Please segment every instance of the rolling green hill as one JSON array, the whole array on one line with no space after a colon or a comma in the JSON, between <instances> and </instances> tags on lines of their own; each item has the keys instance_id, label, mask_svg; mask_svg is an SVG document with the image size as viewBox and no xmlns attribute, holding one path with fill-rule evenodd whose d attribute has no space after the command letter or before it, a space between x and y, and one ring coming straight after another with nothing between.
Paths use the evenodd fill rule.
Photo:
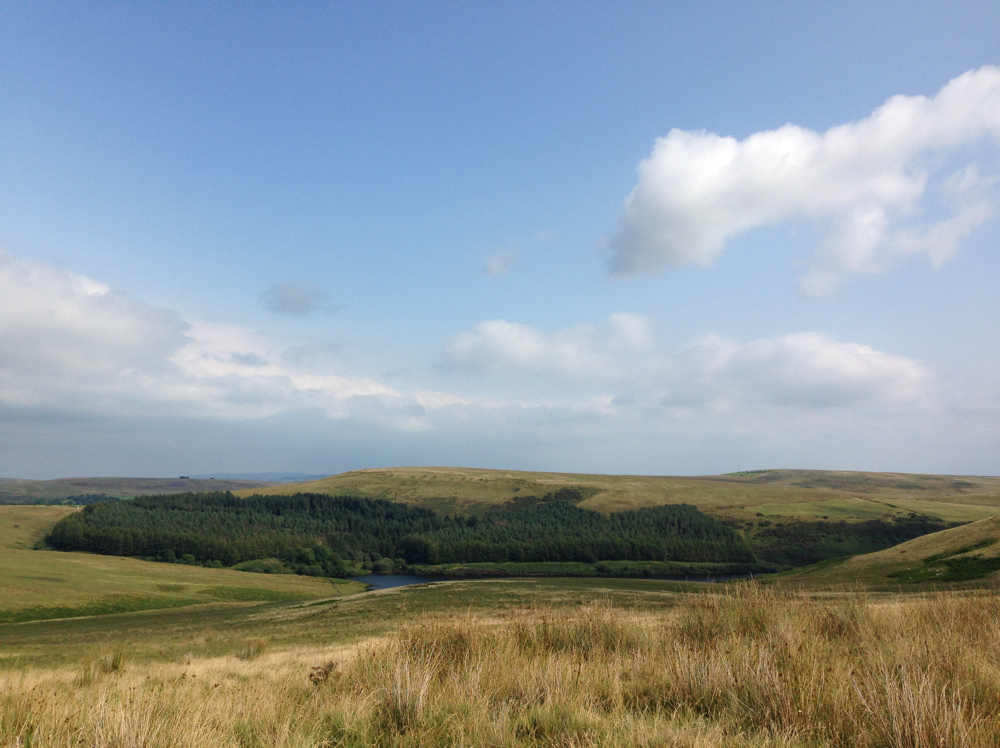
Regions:
<instances>
[{"instance_id":1,"label":"rolling green hill","mask_svg":"<svg viewBox=\"0 0 1000 748\"><path fill-rule=\"evenodd\" d=\"M331 580L285 574L269 575L175 564L153 563L134 559L87 554L29 550L60 518L80 510L69 507L28 506L0 506L0 622L62 618L203 604L282 600L323 597L360 591L363 586L354 582L333 584Z\"/></svg>"},{"instance_id":2,"label":"rolling green hill","mask_svg":"<svg viewBox=\"0 0 1000 748\"><path fill-rule=\"evenodd\" d=\"M782 575L783 580L812 587L853 583L861 583L867 586L910 590L915 591L923 587L967 583L975 586L1000 583L1000 517L993 517L920 537L881 551L820 564Z\"/></svg>"},{"instance_id":3,"label":"rolling green hill","mask_svg":"<svg viewBox=\"0 0 1000 748\"><path fill-rule=\"evenodd\" d=\"M949 521L971 521L1000 513L1000 478L833 471L771 470L701 477L625 476L532 472L440 467L411 467L351 471L312 482L268 487L267 494L286 495L302 492L355 495L387 499L430 508L443 513L480 514L492 506L527 496L542 496L566 487L580 488L584 498L580 507L603 511L618 511L656 505L689 503L710 514L736 519L772 517L832 518L859 521L885 516L902 516L915 512ZM254 489L235 492L245 497L254 494Z\"/></svg>"}]
</instances>

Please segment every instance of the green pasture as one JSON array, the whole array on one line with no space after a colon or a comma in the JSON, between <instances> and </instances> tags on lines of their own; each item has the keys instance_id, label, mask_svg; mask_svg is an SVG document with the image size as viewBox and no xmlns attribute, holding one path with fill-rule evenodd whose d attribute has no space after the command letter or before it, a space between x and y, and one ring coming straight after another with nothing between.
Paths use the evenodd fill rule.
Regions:
<instances>
[{"instance_id":1,"label":"green pasture","mask_svg":"<svg viewBox=\"0 0 1000 748\"><path fill-rule=\"evenodd\" d=\"M88 554L29 550L65 515L78 509L66 507L0 505L0 623L109 614L222 602L236 603L313 598L355 593L363 589L359 583L290 575L255 574L231 570L141 561L136 559Z\"/></svg>"},{"instance_id":2,"label":"green pasture","mask_svg":"<svg viewBox=\"0 0 1000 748\"><path fill-rule=\"evenodd\" d=\"M744 519L771 518L791 518L815 520L821 519L835 521L843 520L852 521L861 521L869 519L885 519L895 516L903 516L909 513L903 509L881 502L851 497L847 498L810 502L799 502L779 504L763 504L726 511L726 516ZM931 502L927 502L932 507L936 506Z\"/></svg>"},{"instance_id":3,"label":"green pasture","mask_svg":"<svg viewBox=\"0 0 1000 748\"><path fill-rule=\"evenodd\" d=\"M948 522L972 522L1000 514L1000 507L969 504L948 503L925 500L916 500L896 499L891 501L892 505L907 511L937 517Z\"/></svg>"},{"instance_id":4,"label":"green pasture","mask_svg":"<svg viewBox=\"0 0 1000 748\"><path fill-rule=\"evenodd\" d=\"M360 584L353 582L334 584L329 580L291 575L252 574L230 570L140 561L136 559L85 554L9 549L0 549L0 622L33 619L76 616L225 601L257 600L323 597L360 590Z\"/></svg>"},{"instance_id":5,"label":"green pasture","mask_svg":"<svg viewBox=\"0 0 1000 748\"><path fill-rule=\"evenodd\" d=\"M929 500L889 499L881 501L851 497L824 501L780 504L763 504L726 512L727 516L751 519L761 515L765 518L827 519L832 520L861 521L869 519L886 519L896 516L905 516L911 513L921 514L941 519L947 522L971 522L1000 514L1000 507L984 505L951 503Z\"/></svg>"}]
</instances>

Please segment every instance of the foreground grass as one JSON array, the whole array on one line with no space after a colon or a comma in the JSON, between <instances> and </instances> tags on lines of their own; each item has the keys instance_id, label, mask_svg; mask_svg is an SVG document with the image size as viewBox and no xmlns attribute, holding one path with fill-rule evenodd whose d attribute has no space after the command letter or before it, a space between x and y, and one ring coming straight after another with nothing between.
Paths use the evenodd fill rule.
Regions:
<instances>
[{"instance_id":1,"label":"foreground grass","mask_svg":"<svg viewBox=\"0 0 1000 748\"><path fill-rule=\"evenodd\" d=\"M7 746L270 746L858 746L864 747L993 746L1000 735L1000 598L993 592L952 593L875 603L859 593L821 600L743 584L720 594L684 595L674 607L642 610L590 599L582 605L473 613L423 612L395 631L350 647L323 642L276 651L265 627L228 656L202 657L190 653L157 661L136 661L127 646L91 652L87 658L56 669L21 668L0 673L0 745Z\"/></svg>"}]
</instances>

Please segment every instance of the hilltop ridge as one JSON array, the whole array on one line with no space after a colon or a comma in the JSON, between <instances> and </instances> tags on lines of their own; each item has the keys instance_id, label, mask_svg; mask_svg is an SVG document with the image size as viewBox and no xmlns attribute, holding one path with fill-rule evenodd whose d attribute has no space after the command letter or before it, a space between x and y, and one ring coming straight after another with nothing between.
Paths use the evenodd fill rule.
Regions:
<instances>
[{"instance_id":1,"label":"hilltop ridge","mask_svg":"<svg viewBox=\"0 0 1000 748\"><path fill-rule=\"evenodd\" d=\"M542 496L570 486L579 489L584 498L578 505L603 512L687 502L706 512L739 516L751 508L758 510L789 505L829 503L828 515L844 512L849 515L856 504L858 516L912 511L926 513L936 505L950 505L942 511L969 515L947 519L972 520L1000 512L1000 477L950 476L815 470L764 470L712 476L642 476L520 471L447 467L398 467L356 470L308 482L268 486L267 494L288 495L300 492L348 494L387 499L431 508L444 513L475 514L519 496ZM252 489L235 492L246 497L259 492Z\"/></svg>"}]
</instances>

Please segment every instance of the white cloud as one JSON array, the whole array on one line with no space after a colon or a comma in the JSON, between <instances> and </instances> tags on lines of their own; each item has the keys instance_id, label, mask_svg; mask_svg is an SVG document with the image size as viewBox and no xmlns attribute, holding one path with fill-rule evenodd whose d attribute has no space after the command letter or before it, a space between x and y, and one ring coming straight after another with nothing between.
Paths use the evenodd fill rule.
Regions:
<instances>
[{"instance_id":1,"label":"white cloud","mask_svg":"<svg viewBox=\"0 0 1000 748\"><path fill-rule=\"evenodd\" d=\"M963 149L987 141L994 147L1000 140L1000 68L988 66L953 79L935 97L895 96L862 121L837 126L822 134L790 124L776 130L756 133L741 141L708 132L675 130L657 140L650 156L639 165L639 182L626 200L616 233L609 239L611 273L624 275L658 271L671 264L711 264L730 238L750 229L797 218L828 222L830 228L802 281L803 293L828 294L846 274L880 273L905 254L926 255L936 266L951 258L961 241L992 215L991 179L981 179L974 164L936 180L942 169ZM947 218L925 221L929 192L949 214Z\"/></svg>"},{"instance_id":2,"label":"white cloud","mask_svg":"<svg viewBox=\"0 0 1000 748\"><path fill-rule=\"evenodd\" d=\"M176 314L146 307L90 279L43 264L24 262L0 251L0 398L7 404L25 407L56 404L75 405L85 401L99 408L110 404L105 400L113 390L126 400L149 381L166 379L173 372L167 358L185 342L186 325Z\"/></svg>"},{"instance_id":3,"label":"white cloud","mask_svg":"<svg viewBox=\"0 0 1000 748\"><path fill-rule=\"evenodd\" d=\"M365 377L349 377L300 369L289 363L280 347L254 331L234 325L182 320L177 314L145 305L80 275L0 253L0 405L115 416L162 415L225 418L253 418L270 416L295 408L317 408L336 418L350 415L355 398L381 397L387 411L416 403L416 399Z\"/></svg>"},{"instance_id":4,"label":"white cloud","mask_svg":"<svg viewBox=\"0 0 1000 748\"><path fill-rule=\"evenodd\" d=\"M641 352L649 350L653 343L653 334L652 325L649 319L641 315L623 312L610 315L609 320L610 326L613 332L612 341L632 351Z\"/></svg>"},{"instance_id":5,"label":"white cloud","mask_svg":"<svg viewBox=\"0 0 1000 748\"><path fill-rule=\"evenodd\" d=\"M342 371L344 357L325 346L313 354L239 326L186 320L173 312L154 309L80 275L0 254L0 471L10 474L32 469L55 476L76 472L162 470L180 455L210 471L218 460L254 465L309 458L318 470L390 464L470 464L547 469L683 473L716 468L721 450L750 450L772 464L913 466L946 464L957 455L971 454L969 465L994 465L997 444L995 383L987 383L993 399L969 395L963 411L954 396L941 408L937 379L921 362L810 332L742 343L709 336L676 351L658 347L649 319L631 313L612 314L605 325L574 327L550 333L502 320L486 322L455 338L448 352L458 368L440 374L452 380L448 386L389 387L377 378ZM462 376L462 367L480 371L475 380ZM831 458L829 443L841 450Z\"/></svg>"},{"instance_id":6,"label":"white cloud","mask_svg":"<svg viewBox=\"0 0 1000 748\"><path fill-rule=\"evenodd\" d=\"M932 373L917 360L881 352L861 344L838 341L819 333L798 333L741 344L716 336L706 336L675 352L656 351L649 320L639 315L620 313L611 316L607 329L582 326L545 334L525 325L499 320L480 323L474 330L457 336L447 351L453 363L475 371L519 371L540 376L554 375L578 382L590 381L600 387L620 390L617 395L587 402L648 405L655 401L671 406L735 410L762 405L803 409L876 405L885 406L922 404L929 398Z\"/></svg>"},{"instance_id":7,"label":"white cloud","mask_svg":"<svg viewBox=\"0 0 1000 748\"><path fill-rule=\"evenodd\" d=\"M458 335L446 351L453 362L463 367L476 370L520 369L536 373L553 373L575 376L587 376L598 372L606 364L593 343L594 329L589 326L580 326L550 335L545 335L528 326L500 319L479 323L474 331Z\"/></svg>"},{"instance_id":8,"label":"white cloud","mask_svg":"<svg viewBox=\"0 0 1000 748\"><path fill-rule=\"evenodd\" d=\"M930 371L921 362L905 357L885 353L857 343L837 341L823 334L806 332L793 334L741 344L715 336L704 337L670 357L667 368L667 389L662 402L668 405L710 405L714 407L733 408L757 404L808 409L865 405L917 405L926 402L932 378Z\"/></svg>"},{"instance_id":9,"label":"white cloud","mask_svg":"<svg viewBox=\"0 0 1000 748\"><path fill-rule=\"evenodd\" d=\"M446 352L452 362L462 368L478 371L513 369L538 374L554 374L582 380L607 379L621 376L620 364L625 357L650 350L653 341L652 326L648 318L633 313L617 313L610 316L608 327L601 329L588 325L580 325L550 334L543 333L529 326L504 320L492 320L479 323L473 331L459 334L453 339Z\"/></svg>"}]
</instances>

